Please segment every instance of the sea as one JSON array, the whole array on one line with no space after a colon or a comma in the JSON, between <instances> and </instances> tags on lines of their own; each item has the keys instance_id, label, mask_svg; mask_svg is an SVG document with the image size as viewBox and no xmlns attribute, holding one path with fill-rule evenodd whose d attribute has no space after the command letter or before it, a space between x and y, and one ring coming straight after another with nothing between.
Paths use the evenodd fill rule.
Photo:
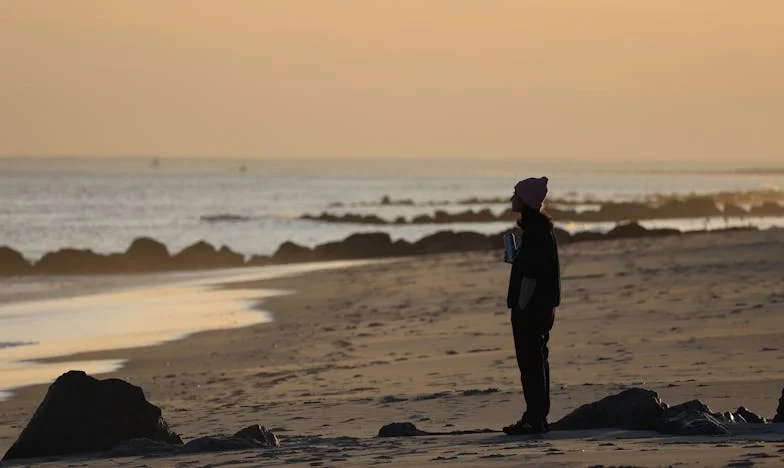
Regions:
<instances>
[{"instance_id":1,"label":"sea","mask_svg":"<svg viewBox=\"0 0 784 468\"><path fill-rule=\"evenodd\" d=\"M388 232L393 239L415 240L443 229L496 233L508 227L508 223L397 225L363 225L331 223L299 219L303 214L373 214L390 220L443 210L449 212L488 208L498 213L507 208L506 203L458 205L454 202L467 199L509 198L516 180L531 176L549 176L550 197L584 200L588 206L592 200L634 201L656 194L696 194L763 189L781 190L784 186L784 171L719 171L696 165L686 168L670 165L641 167L630 164L510 161L387 161L296 161L211 158L18 158L0 158L0 244L12 247L33 261L45 253L65 247L88 249L102 253L123 252L135 237L148 236L164 242L172 253L200 240L227 247L246 255L271 255L285 240L308 246L342 239L355 232ZM784 226L784 218L691 219L644 221L648 227L673 227L685 230L750 225L762 227ZM611 229L615 223L557 223L568 231ZM381 198L413 201L413 205L380 205Z\"/></svg>"}]
</instances>

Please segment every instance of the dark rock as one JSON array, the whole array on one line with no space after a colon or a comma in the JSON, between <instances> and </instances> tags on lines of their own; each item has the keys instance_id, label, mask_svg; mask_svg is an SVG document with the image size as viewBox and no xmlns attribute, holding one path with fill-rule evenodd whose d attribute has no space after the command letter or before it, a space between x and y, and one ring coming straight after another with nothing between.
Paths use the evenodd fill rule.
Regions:
<instances>
[{"instance_id":1,"label":"dark rock","mask_svg":"<svg viewBox=\"0 0 784 468\"><path fill-rule=\"evenodd\" d=\"M21 253L6 246L0 246L0 276L12 276L25 275L30 273L32 266L30 262L24 258L24 257Z\"/></svg>"},{"instance_id":2,"label":"dark rock","mask_svg":"<svg viewBox=\"0 0 784 468\"><path fill-rule=\"evenodd\" d=\"M121 442L137 438L146 438L163 443L182 444L180 437L171 431L162 416L160 408L146 401L142 389L119 379L98 380L80 371L69 371L58 378L50 387L43 401L17 440L5 455L4 460L104 451Z\"/></svg>"},{"instance_id":3,"label":"dark rock","mask_svg":"<svg viewBox=\"0 0 784 468\"><path fill-rule=\"evenodd\" d=\"M647 236L650 231L635 222L631 222L618 225L609 231L605 236L608 239L631 238L639 238Z\"/></svg>"},{"instance_id":4,"label":"dark rock","mask_svg":"<svg viewBox=\"0 0 784 468\"><path fill-rule=\"evenodd\" d=\"M313 249L313 253L317 258L326 260L341 259L370 258L387 257L394 253L391 238L388 233L358 233L350 236L341 241L328 243L317 246Z\"/></svg>"},{"instance_id":5,"label":"dark rock","mask_svg":"<svg viewBox=\"0 0 784 468\"><path fill-rule=\"evenodd\" d=\"M589 221L625 221L623 220L633 221L641 219L649 219L655 216L656 210L647 205L641 203L625 202L614 203L610 202L601 205L598 211L589 211L581 213L577 216L578 220Z\"/></svg>"},{"instance_id":6,"label":"dark rock","mask_svg":"<svg viewBox=\"0 0 784 468\"><path fill-rule=\"evenodd\" d=\"M600 232L588 231L581 231L576 233L571 236L571 242L577 243L578 242L583 242L604 240L605 236Z\"/></svg>"},{"instance_id":7,"label":"dark rock","mask_svg":"<svg viewBox=\"0 0 784 468\"><path fill-rule=\"evenodd\" d=\"M223 245L218 251L215 259L213 263L216 267L229 268L241 267L245 264L244 256L232 250L227 246Z\"/></svg>"},{"instance_id":8,"label":"dark rock","mask_svg":"<svg viewBox=\"0 0 784 468\"><path fill-rule=\"evenodd\" d=\"M780 397L777 409L777 412L773 419L773 422L778 423L784 423L784 389L782 389L781 397Z\"/></svg>"},{"instance_id":9,"label":"dark rock","mask_svg":"<svg viewBox=\"0 0 784 468\"><path fill-rule=\"evenodd\" d=\"M151 238L143 237L134 240L121 258L116 258L112 256L110 264L117 265L121 262L125 270L132 271L159 271L167 269L171 267L171 258L167 247L163 244Z\"/></svg>"},{"instance_id":10,"label":"dark rock","mask_svg":"<svg viewBox=\"0 0 784 468\"><path fill-rule=\"evenodd\" d=\"M54 252L47 253L33 265L33 272L41 274L80 274L105 273L112 270L108 256L101 255L89 250L65 248Z\"/></svg>"},{"instance_id":11,"label":"dark rock","mask_svg":"<svg viewBox=\"0 0 784 468\"><path fill-rule=\"evenodd\" d=\"M258 440L246 438L239 438L220 436L205 436L190 441L177 451L179 453L217 452L236 450L247 450L268 447L266 443Z\"/></svg>"},{"instance_id":12,"label":"dark rock","mask_svg":"<svg viewBox=\"0 0 784 468\"><path fill-rule=\"evenodd\" d=\"M732 204L726 204L722 212L725 217L744 217L748 215L748 211L740 206Z\"/></svg>"},{"instance_id":13,"label":"dark rock","mask_svg":"<svg viewBox=\"0 0 784 468\"><path fill-rule=\"evenodd\" d=\"M277 436L263 426L257 424L246 427L236 433L231 437L249 439L258 441L267 446L275 447L279 447L280 444Z\"/></svg>"},{"instance_id":14,"label":"dark rock","mask_svg":"<svg viewBox=\"0 0 784 468\"><path fill-rule=\"evenodd\" d=\"M407 437L431 435L427 432L419 429L412 423L407 422L403 423L394 423L383 426L379 431L378 437Z\"/></svg>"},{"instance_id":15,"label":"dark rock","mask_svg":"<svg viewBox=\"0 0 784 468\"><path fill-rule=\"evenodd\" d=\"M226 246L222 246L219 251L212 245L204 241L200 241L187 247L173 257L172 262L176 268L183 269L195 269L226 268L242 266L244 263L244 257L240 254L234 252Z\"/></svg>"},{"instance_id":16,"label":"dark rock","mask_svg":"<svg viewBox=\"0 0 784 468\"><path fill-rule=\"evenodd\" d=\"M685 200L672 200L668 201L655 210L658 218L699 218L717 216L722 215L712 197L693 197Z\"/></svg>"},{"instance_id":17,"label":"dark rock","mask_svg":"<svg viewBox=\"0 0 784 468\"><path fill-rule=\"evenodd\" d=\"M775 202L766 202L760 205L754 206L750 209L749 214L755 216L784 216L784 206L780 205Z\"/></svg>"},{"instance_id":18,"label":"dark rock","mask_svg":"<svg viewBox=\"0 0 784 468\"><path fill-rule=\"evenodd\" d=\"M712 413L709 407L698 400L693 400L670 408L669 407L662 417L656 424L656 430L660 433L682 435L710 435L727 434L729 432L723 423L729 423L734 422L720 415Z\"/></svg>"},{"instance_id":19,"label":"dark rock","mask_svg":"<svg viewBox=\"0 0 784 468\"><path fill-rule=\"evenodd\" d=\"M425 237L414 243L414 248L417 253L426 254L488 250L492 248L492 243L488 237L482 234L471 232L441 231Z\"/></svg>"},{"instance_id":20,"label":"dark rock","mask_svg":"<svg viewBox=\"0 0 784 468\"><path fill-rule=\"evenodd\" d=\"M307 261L311 261L313 258L311 249L306 247L301 246L292 242L287 241L280 245L277 251L273 254L272 259L274 263L286 263Z\"/></svg>"},{"instance_id":21,"label":"dark rock","mask_svg":"<svg viewBox=\"0 0 784 468\"><path fill-rule=\"evenodd\" d=\"M590 404L583 405L560 420L551 425L552 429L563 430L570 430L604 428L615 428L635 430L651 430L655 428L658 420L664 415L666 406L660 399L655 391L637 388L632 388Z\"/></svg>"}]
</instances>

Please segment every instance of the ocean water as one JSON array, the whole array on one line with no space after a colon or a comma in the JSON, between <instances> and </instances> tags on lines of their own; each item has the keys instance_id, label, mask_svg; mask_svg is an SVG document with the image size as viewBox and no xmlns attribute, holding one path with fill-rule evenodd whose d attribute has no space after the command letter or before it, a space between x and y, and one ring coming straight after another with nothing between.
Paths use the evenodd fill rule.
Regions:
<instances>
[{"instance_id":1,"label":"ocean water","mask_svg":"<svg viewBox=\"0 0 784 468\"><path fill-rule=\"evenodd\" d=\"M48 251L64 247L87 248L104 253L123 251L135 237L148 236L161 240L174 252L201 239L246 254L272 254L284 240L310 246L344 238L354 232L385 231L395 239L415 240L439 230L448 229L495 233L508 226L504 223L396 226L335 224L297 219L303 214L348 213L374 214L390 219L431 213L435 210L458 211L485 206L436 205L474 197L491 198L510 196L516 180L529 176L549 175L551 196L590 199L634 200L653 194L695 193L784 187L784 174L713 174L690 172L645 172L638 170L537 165L520 165L513 163L382 162L378 163L249 161L225 160L163 160L153 166L149 160L31 159L0 160L0 245L12 246L33 261ZM725 220L661 220L649 224L693 229L725 227ZM380 201L383 196L409 200L431 206L366 206ZM228 214L246 217L244 221L206 222L201 217ZM784 224L782 219L752 220L729 220L733 226L754 222L764 226ZM612 228L612 224L563 224L569 230ZM499 213L504 205L486 206ZM343 202L344 208L330 207Z\"/></svg>"}]
</instances>

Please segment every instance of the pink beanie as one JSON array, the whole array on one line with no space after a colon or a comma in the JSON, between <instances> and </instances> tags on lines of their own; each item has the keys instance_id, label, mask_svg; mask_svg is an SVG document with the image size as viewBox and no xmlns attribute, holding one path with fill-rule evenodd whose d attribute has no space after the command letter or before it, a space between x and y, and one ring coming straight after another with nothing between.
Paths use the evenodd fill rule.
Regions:
<instances>
[{"instance_id":1,"label":"pink beanie","mask_svg":"<svg viewBox=\"0 0 784 468\"><path fill-rule=\"evenodd\" d=\"M515 195L524 203L535 210L540 211L548 191L547 185L548 181L548 177L542 177L538 178L529 178L519 181L514 188Z\"/></svg>"}]
</instances>

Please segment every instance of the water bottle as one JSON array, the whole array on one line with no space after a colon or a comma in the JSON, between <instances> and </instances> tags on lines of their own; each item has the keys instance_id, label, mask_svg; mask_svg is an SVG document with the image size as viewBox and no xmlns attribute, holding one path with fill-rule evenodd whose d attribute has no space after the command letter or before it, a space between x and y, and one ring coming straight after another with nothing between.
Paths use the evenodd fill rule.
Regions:
<instances>
[{"instance_id":1,"label":"water bottle","mask_svg":"<svg viewBox=\"0 0 784 468\"><path fill-rule=\"evenodd\" d=\"M503 235L505 253L504 258L505 263L513 263L516 256L517 250L517 243L516 238L513 232L509 232Z\"/></svg>"}]
</instances>

